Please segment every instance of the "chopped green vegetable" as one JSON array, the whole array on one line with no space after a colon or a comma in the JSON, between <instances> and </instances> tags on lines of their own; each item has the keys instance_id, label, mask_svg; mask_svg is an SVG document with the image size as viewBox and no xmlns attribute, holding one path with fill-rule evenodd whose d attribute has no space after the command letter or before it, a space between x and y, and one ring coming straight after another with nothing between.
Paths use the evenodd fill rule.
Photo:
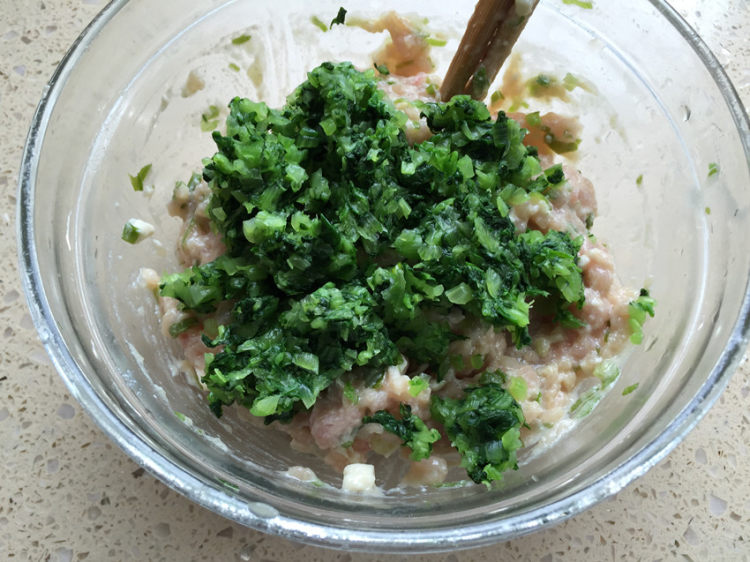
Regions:
<instances>
[{"instance_id":1,"label":"chopped green vegetable","mask_svg":"<svg viewBox=\"0 0 750 562\"><path fill-rule=\"evenodd\" d=\"M251 39L251 35L247 34L243 34L239 36L232 39L231 42L234 45L240 45L245 43Z\"/></svg>"},{"instance_id":2,"label":"chopped green vegetable","mask_svg":"<svg viewBox=\"0 0 750 562\"><path fill-rule=\"evenodd\" d=\"M705 206L705 213L706 215L710 215L711 213L711 208L707 206L706 208Z\"/></svg>"},{"instance_id":3,"label":"chopped green vegetable","mask_svg":"<svg viewBox=\"0 0 750 562\"><path fill-rule=\"evenodd\" d=\"M569 5L574 5L584 9L593 9L593 1L581 0L562 0L564 4Z\"/></svg>"},{"instance_id":4,"label":"chopped green vegetable","mask_svg":"<svg viewBox=\"0 0 750 562\"><path fill-rule=\"evenodd\" d=\"M589 415L594 408L604 395L604 391L616 381L620 374L620 369L613 360L604 360L595 367L593 374L601 381L580 396L578 400L571 406L570 411L571 416L575 419L579 419Z\"/></svg>"},{"instance_id":5,"label":"chopped green vegetable","mask_svg":"<svg viewBox=\"0 0 750 562\"><path fill-rule=\"evenodd\" d=\"M131 219L124 225L121 237L123 241L133 244L141 241L154 233L155 229L150 223L137 219Z\"/></svg>"},{"instance_id":6,"label":"chopped green vegetable","mask_svg":"<svg viewBox=\"0 0 750 562\"><path fill-rule=\"evenodd\" d=\"M612 384L620 375L620 369L614 361L610 360L604 360L596 366L592 374L601 380L601 388L606 388Z\"/></svg>"},{"instance_id":7,"label":"chopped green vegetable","mask_svg":"<svg viewBox=\"0 0 750 562\"><path fill-rule=\"evenodd\" d=\"M229 63L228 67L232 70L236 72L238 72L240 71L240 67L236 64L232 62L233 63Z\"/></svg>"},{"instance_id":8,"label":"chopped green vegetable","mask_svg":"<svg viewBox=\"0 0 750 562\"><path fill-rule=\"evenodd\" d=\"M563 78L563 84L565 88L569 91L573 91L576 87L584 87L579 79L570 73L566 73L566 74Z\"/></svg>"},{"instance_id":9,"label":"chopped green vegetable","mask_svg":"<svg viewBox=\"0 0 750 562\"><path fill-rule=\"evenodd\" d=\"M422 419L412 413L409 405L401 404L399 411L401 419L396 419L389 411L381 410L372 415L363 418L363 423L380 423L385 430L401 438L404 446L409 447L412 451L410 456L412 460L417 461L428 458L432 451L432 444L439 440L441 436L439 430L428 428Z\"/></svg>"},{"instance_id":10,"label":"chopped green vegetable","mask_svg":"<svg viewBox=\"0 0 750 562\"><path fill-rule=\"evenodd\" d=\"M625 396L630 394L635 391L638 387L640 383L636 383L627 387L622 391L622 395Z\"/></svg>"},{"instance_id":11,"label":"chopped green vegetable","mask_svg":"<svg viewBox=\"0 0 750 562\"><path fill-rule=\"evenodd\" d=\"M129 174L130 181L134 191L138 192L143 191L144 187L143 182L150 172L152 165L148 164L143 166L135 176Z\"/></svg>"},{"instance_id":12,"label":"chopped green vegetable","mask_svg":"<svg viewBox=\"0 0 750 562\"><path fill-rule=\"evenodd\" d=\"M206 112L202 113L201 118L201 130L205 132L211 131L217 128L219 121L218 119L220 111L216 105L210 105Z\"/></svg>"},{"instance_id":13,"label":"chopped green vegetable","mask_svg":"<svg viewBox=\"0 0 750 562\"><path fill-rule=\"evenodd\" d=\"M527 388L527 384L524 378L519 376L511 377L509 382L508 391L511 395L517 402L521 402L525 400L527 396L528 389Z\"/></svg>"},{"instance_id":14,"label":"chopped green vegetable","mask_svg":"<svg viewBox=\"0 0 750 562\"><path fill-rule=\"evenodd\" d=\"M529 199L545 204L565 178L560 165L543 171L534 148L523 146L524 130L501 111L493 120L486 106L465 96L418 106L433 136L412 146L405 137L406 116L382 96L374 70L359 72L349 63L325 63L312 71L279 111L241 97L230 102L225 134L212 133L219 151L204 161L203 177L212 193L207 212L227 251L214 261L161 278L160 293L179 300L184 310L208 315L221 303L232 303L230 320L204 333L204 343L216 351L206 356L205 377L210 408L219 416L223 407L237 402L268 422L289 420L298 412L312 407L320 393L348 372L356 385L375 386L386 368L406 358L438 376L450 367L449 344L458 338L448 321L448 313L456 306L466 315L506 331L519 349L529 343L530 310L537 305L570 328L583 325L572 312L583 305L585 293L577 255L583 241L564 232L516 231L508 208ZM489 386L468 390L464 399L433 401L433 414L447 421L446 430L464 458L464 464L475 481L498 480L503 469L514 467L522 414L512 395L524 400L528 389L511 380L512 393L501 389L506 380L495 372ZM419 456L429 449L425 434L410 411L395 421L422 437L407 439ZM476 407L483 428L473 428L469 408ZM469 358L471 369L482 369L482 356ZM423 383L413 382L409 387L416 392Z\"/></svg>"},{"instance_id":15,"label":"chopped green vegetable","mask_svg":"<svg viewBox=\"0 0 750 562\"><path fill-rule=\"evenodd\" d=\"M412 397L416 397L423 391L429 388L429 381L427 377L422 375L415 377L411 378L409 382L409 393Z\"/></svg>"},{"instance_id":16,"label":"chopped green vegetable","mask_svg":"<svg viewBox=\"0 0 750 562\"><path fill-rule=\"evenodd\" d=\"M442 47L446 45L448 41L444 39L440 39L432 37L427 37L425 41L429 46L436 47Z\"/></svg>"},{"instance_id":17,"label":"chopped green vegetable","mask_svg":"<svg viewBox=\"0 0 750 562\"><path fill-rule=\"evenodd\" d=\"M182 422L184 423L187 421L187 417L185 415L178 411L174 411L175 416Z\"/></svg>"},{"instance_id":18,"label":"chopped green vegetable","mask_svg":"<svg viewBox=\"0 0 750 562\"><path fill-rule=\"evenodd\" d=\"M486 67L482 62L479 66L473 76L471 83L472 97L475 99L484 99L486 96L490 85Z\"/></svg>"},{"instance_id":19,"label":"chopped green vegetable","mask_svg":"<svg viewBox=\"0 0 750 562\"><path fill-rule=\"evenodd\" d=\"M311 22L323 32L327 32L328 30L328 26L316 16L312 16L311 18Z\"/></svg>"},{"instance_id":20,"label":"chopped green vegetable","mask_svg":"<svg viewBox=\"0 0 750 562\"><path fill-rule=\"evenodd\" d=\"M344 386L343 390L343 394L346 399L352 404L357 404L359 401L359 396L354 388L349 381Z\"/></svg>"},{"instance_id":21,"label":"chopped green vegetable","mask_svg":"<svg viewBox=\"0 0 750 562\"><path fill-rule=\"evenodd\" d=\"M471 361L471 367L476 370L481 369L484 364L484 360L483 356L479 354L476 354L471 357L470 363Z\"/></svg>"},{"instance_id":22,"label":"chopped green vegetable","mask_svg":"<svg viewBox=\"0 0 750 562\"><path fill-rule=\"evenodd\" d=\"M445 432L452 444L460 452L462 459L461 464L474 482L488 484L492 481L501 479L502 472L509 469L517 469L516 451L522 446L520 439L520 429L524 421L521 407L508 392L496 383L489 383L479 387L468 388L463 398L459 399L441 398L433 395L431 410L433 418L444 426Z\"/></svg>"},{"instance_id":23,"label":"chopped green vegetable","mask_svg":"<svg viewBox=\"0 0 750 562\"><path fill-rule=\"evenodd\" d=\"M649 292L645 289L641 289L639 297L629 303L628 308L629 315L630 341L634 344L641 344L643 337L643 332L642 327L646 319L647 315L653 317L654 313L655 300L649 296Z\"/></svg>"},{"instance_id":24,"label":"chopped green vegetable","mask_svg":"<svg viewBox=\"0 0 750 562\"><path fill-rule=\"evenodd\" d=\"M380 74L385 76L390 74L389 70L385 64L380 64L374 63L374 67Z\"/></svg>"},{"instance_id":25,"label":"chopped green vegetable","mask_svg":"<svg viewBox=\"0 0 750 562\"><path fill-rule=\"evenodd\" d=\"M536 127L541 127L542 123L539 112L537 110L536 112L528 113L525 118L528 125Z\"/></svg>"},{"instance_id":26,"label":"chopped green vegetable","mask_svg":"<svg viewBox=\"0 0 750 562\"><path fill-rule=\"evenodd\" d=\"M708 177L711 177L718 174L720 170L719 165L716 163L711 162L713 163L709 163L709 166Z\"/></svg>"},{"instance_id":27,"label":"chopped green vegetable","mask_svg":"<svg viewBox=\"0 0 750 562\"><path fill-rule=\"evenodd\" d=\"M182 320L171 325L168 330L171 337L176 337L183 333L192 327L198 324L198 319L194 317L187 317Z\"/></svg>"},{"instance_id":28,"label":"chopped green vegetable","mask_svg":"<svg viewBox=\"0 0 750 562\"><path fill-rule=\"evenodd\" d=\"M643 182L643 174L640 174L636 179L636 185L639 187L641 187Z\"/></svg>"},{"instance_id":29,"label":"chopped green vegetable","mask_svg":"<svg viewBox=\"0 0 750 562\"><path fill-rule=\"evenodd\" d=\"M580 419L590 414L603 396L601 388L598 385L590 389L580 396L578 400L571 406L570 411L571 417L574 419Z\"/></svg>"},{"instance_id":30,"label":"chopped green vegetable","mask_svg":"<svg viewBox=\"0 0 750 562\"><path fill-rule=\"evenodd\" d=\"M331 22L330 27L331 29L335 25L343 25L345 22L345 18L348 11L342 7L340 7L337 14Z\"/></svg>"}]
</instances>

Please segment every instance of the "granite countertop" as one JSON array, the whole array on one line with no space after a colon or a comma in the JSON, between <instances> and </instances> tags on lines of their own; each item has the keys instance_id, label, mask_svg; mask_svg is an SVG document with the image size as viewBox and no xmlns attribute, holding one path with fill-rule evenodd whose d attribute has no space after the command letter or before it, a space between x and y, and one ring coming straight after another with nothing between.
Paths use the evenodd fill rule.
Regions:
<instances>
[{"instance_id":1,"label":"granite countertop","mask_svg":"<svg viewBox=\"0 0 750 562\"><path fill-rule=\"evenodd\" d=\"M301 545L246 529L197 506L146 473L105 437L66 391L39 342L21 290L16 264L15 227L16 184L23 143L35 106L47 81L70 43L105 4L104 0L0 0L0 256L6 265L0 276L0 331L5 343L0 359L0 559L53 561L90 560L150 560L327 561L399 559L404 557L354 555ZM746 560L750 557L750 418L746 406L750 385L750 365L745 360L714 408L678 448L652 470L611 499L553 528L488 548L449 554L412 557L423 561L502 560ZM673 0L673 4L707 42L729 74L746 106L750 105L750 8L749 0Z\"/></svg>"}]
</instances>

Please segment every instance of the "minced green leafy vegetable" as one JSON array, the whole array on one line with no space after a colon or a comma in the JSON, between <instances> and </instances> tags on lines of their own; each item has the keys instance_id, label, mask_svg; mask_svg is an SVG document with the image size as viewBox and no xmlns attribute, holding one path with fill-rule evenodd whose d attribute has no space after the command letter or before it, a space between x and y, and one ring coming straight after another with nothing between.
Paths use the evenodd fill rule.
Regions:
<instances>
[{"instance_id":1,"label":"minced green leafy vegetable","mask_svg":"<svg viewBox=\"0 0 750 562\"><path fill-rule=\"evenodd\" d=\"M639 387L639 383L635 383L635 384L629 386L624 389L623 388L622 394L623 396L627 396L633 392Z\"/></svg>"},{"instance_id":2,"label":"minced green leafy vegetable","mask_svg":"<svg viewBox=\"0 0 750 562\"><path fill-rule=\"evenodd\" d=\"M321 20L316 16L312 16L310 21L323 32L327 32L328 30L328 26Z\"/></svg>"},{"instance_id":3,"label":"minced green leafy vegetable","mask_svg":"<svg viewBox=\"0 0 750 562\"><path fill-rule=\"evenodd\" d=\"M505 470L517 468L516 450L522 446L520 439L520 427L524 421L521 407L505 389L495 382L489 382L481 386L466 389L464 398L456 399L435 397L432 401L431 412L434 420L442 424L451 443L460 453L462 457L461 465L465 468L470 478L476 482L489 482L500 479Z\"/></svg>"},{"instance_id":4,"label":"minced green leafy vegetable","mask_svg":"<svg viewBox=\"0 0 750 562\"><path fill-rule=\"evenodd\" d=\"M240 45L245 43L251 39L251 35L247 34L243 34L239 36L232 39L231 42L234 45Z\"/></svg>"},{"instance_id":5,"label":"minced green leafy vegetable","mask_svg":"<svg viewBox=\"0 0 750 562\"><path fill-rule=\"evenodd\" d=\"M334 25L341 25L345 24L345 18L348 11L342 7L340 7L337 14L333 19L330 24L330 28L333 28Z\"/></svg>"},{"instance_id":6,"label":"minced green leafy vegetable","mask_svg":"<svg viewBox=\"0 0 750 562\"><path fill-rule=\"evenodd\" d=\"M593 2L588 0L562 0L564 4L570 5L574 5L584 9L593 9Z\"/></svg>"},{"instance_id":7,"label":"minced green leafy vegetable","mask_svg":"<svg viewBox=\"0 0 750 562\"><path fill-rule=\"evenodd\" d=\"M139 192L144 190L144 186L143 182L150 172L152 166L151 164L147 164L138 171L136 175L129 175L130 181L134 191L138 191Z\"/></svg>"},{"instance_id":8,"label":"minced green leafy vegetable","mask_svg":"<svg viewBox=\"0 0 750 562\"><path fill-rule=\"evenodd\" d=\"M217 127L219 123L219 119L218 119L220 112L219 108L215 105L210 105L207 110L201 116L201 130L205 132L212 131Z\"/></svg>"},{"instance_id":9,"label":"minced green leafy vegetable","mask_svg":"<svg viewBox=\"0 0 750 562\"><path fill-rule=\"evenodd\" d=\"M594 368L593 375L601 381L589 389L578 398L573 404L570 409L571 416L575 419L579 419L584 417L591 413L603 396L605 391L616 381L620 374L620 369L614 361L610 360L604 360Z\"/></svg>"},{"instance_id":10,"label":"minced green leafy vegetable","mask_svg":"<svg viewBox=\"0 0 750 562\"><path fill-rule=\"evenodd\" d=\"M371 416L363 417L363 423L380 423L385 430L401 438L404 445L412 450L411 459L417 461L428 458L432 451L432 444L439 440L441 436L437 429L429 429L421 418L412 414L410 405L400 404L400 419L398 419L389 412L384 410L378 411Z\"/></svg>"},{"instance_id":11,"label":"minced green leafy vegetable","mask_svg":"<svg viewBox=\"0 0 750 562\"><path fill-rule=\"evenodd\" d=\"M411 378L409 382L409 394L414 397L418 396L420 394L429 387L429 382L427 376L422 375L415 377Z\"/></svg>"},{"instance_id":12,"label":"minced green leafy vegetable","mask_svg":"<svg viewBox=\"0 0 750 562\"><path fill-rule=\"evenodd\" d=\"M629 325L631 333L630 340L633 344L641 344L643 337L643 332L642 327L647 317L647 315L653 317L654 313L655 300L651 297L646 289L641 289L639 297L629 303L628 307L629 319Z\"/></svg>"},{"instance_id":13,"label":"minced green leafy vegetable","mask_svg":"<svg viewBox=\"0 0 750 562\"><path fill-rule=\"evenodd\" d=\"M528 344L531 306L568 327L582 326L570 309L584 305L583 281L576 257L583 240L564 232L516 231L509 215L510 207L530 199L545 200L566 180L560 166L542 170L534 148L522 145L524 130L502 112L493 120L486 106L462 95L446 103L424 103L419 106L433 137L412 146L405 137L406 116L395 109L378 88L374 70L359 72L349 63L325 63L313 70L280 110L241 97L230 101L226 133L212 132L219 152L204 161L203 178L213 191L207 214L226 245L226 253L212 262L163 277L159 290L199 317L213 312L225 300L233 305L231 320L203 340L215 353L206 355L205 382L211 409L220 416L223 407L236 402L270 422L290 420L298 411L312 407L320 393L345 373L353 371L361 384L373 385L388 366L400 364L402 354L439 378L449 368L448 345L459 337L448 324L447 313L454 307L509 334L517 348ZM432 398L432 413L457 448L472 479L487 482L498 479L503 470L514 467L523 417L518 402L498 382L469 390L463 400ZM402 409L399 425L423 435L414 415ZM423 455L426 440L419 437L415 454ZM516 383L519 400L527 393ZM470 365L482 368L481 356Z\"/></svg>"},{"instance_id":14,"label":"minced green leafy vegetable","mask_svg":"<svg viewBox=\"0 0 750 562\"><path fill-rule=\"evenodd\" d=\"M124 241L131 244L135 244L152 235L154 231L153 225L139 219L129 219L125 224L122 231L121 238Z\"/></svg>"}]
</instances>

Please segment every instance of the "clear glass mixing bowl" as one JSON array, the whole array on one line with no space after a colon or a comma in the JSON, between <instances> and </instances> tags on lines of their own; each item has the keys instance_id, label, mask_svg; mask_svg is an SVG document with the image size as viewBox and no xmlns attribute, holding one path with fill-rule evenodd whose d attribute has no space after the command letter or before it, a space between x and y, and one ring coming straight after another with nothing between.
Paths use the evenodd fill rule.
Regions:
<instances>
[{"instance_id":1,"label":"clear glass mixing bowl","mask_svg":"<svg viewBox=\"0 0 750 562\"><path fill-rule=\"evenodd\" d=\"M235 408L219 421L209 411L200 392L179 372L176 346L161 336L153 297L135 282L141 265L164 272L178 269L171 247L179 226L164 213L174 180L187 178L213 150L210 135L200 132L200 115L211 103L222 107L235 95L258 95L276 106L321 56L369 64L364 54L383 42L382 34L357 44L342 44L308 22L312 13L328 21L338 11L338 0L310 4L290 1L125 0L111 2L76 42L55 73L34 117L22 166L19 205L20 257L26 291L40 336L71 392L107 434L142 466L198 503L240 523L294 539L348 549L413 552L475 546L526 533L565 518L618 491L666 455L716 400L746 348L749 322L748 275L750 271L750 180L748 119L728 79L708 49L664 1L599 2L590 10L543 0L517 46L529 75L542 71L586 77L595 89L577 100L583 131L578 167L597 185L601 211L594 232L611 246L622 281L633 288L647 284L659 303L656 318L648 322L646 341L624 360L622 377L600 406L557 444L529 460L497 490L481 486L396 490L377 496L348 495L337 489L341 478L314 459L289 451L284 436L250 423ZM450 39L445 47L434 49L438 75L443 73L472 7L470 2L401 2L371 2L359 14L380 14L391 8L421 15L424 25ZM133 247L120 241L121 225L133 216L156 224L156 237ZM151 197L132 191L127 175L152 162L155 191ZM311 466L330 487L313 487L279 474L296 463ZM264 45L232 45L231 39L245 32ZM185 88L192 69L204 86L192 95ZM259 77L252 67L260 56L273 71ZM624 398L620 390L637 382L639 389ZM708 176L712 162L720 172Z\"/></svg>"}]
</instances>

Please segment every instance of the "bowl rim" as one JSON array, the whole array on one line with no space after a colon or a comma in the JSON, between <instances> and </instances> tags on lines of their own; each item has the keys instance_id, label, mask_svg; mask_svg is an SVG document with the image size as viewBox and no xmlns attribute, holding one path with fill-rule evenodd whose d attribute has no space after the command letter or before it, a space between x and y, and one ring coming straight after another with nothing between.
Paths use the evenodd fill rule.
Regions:
<instances>
[{"instance_id":1,"label":"bowl rim","mask_svg":"<svg viewBox=\"0 0 750 562\"><path fill-rule=\"evenodd\" d=\"M248 503L218 487L211 487L174 462L160 455L156 449L140 438L110 411L80 370L66 346L52 314L42 283L34 236L33 201L40 151L53 109L69 75L91 42L129 0L111 0L84 29L64 56L47 84L34 114L24 148L19 177L16 223L21 280L33 321L43 345L71 394L105 434L138 464L167 485L202 506L233 521L258 530L314 545L358 551L402 553L433 552L476 547L524 535L567 519L616 493L667 456L708 411L724 389L744 354L750 337L750 279L746 286L741 308L727 344L708 377L686 407L662 431L635 454L586 488L545 506L511 518L499 519L450 530L403 532L349 529L304 521L282 515L262 504ZM647 0L651 5L676 29L697 54L721 91L733 119L750 168L750 120L736 91L721 65L701 38L665 0Z\"/></svg>"}]
</instances>

